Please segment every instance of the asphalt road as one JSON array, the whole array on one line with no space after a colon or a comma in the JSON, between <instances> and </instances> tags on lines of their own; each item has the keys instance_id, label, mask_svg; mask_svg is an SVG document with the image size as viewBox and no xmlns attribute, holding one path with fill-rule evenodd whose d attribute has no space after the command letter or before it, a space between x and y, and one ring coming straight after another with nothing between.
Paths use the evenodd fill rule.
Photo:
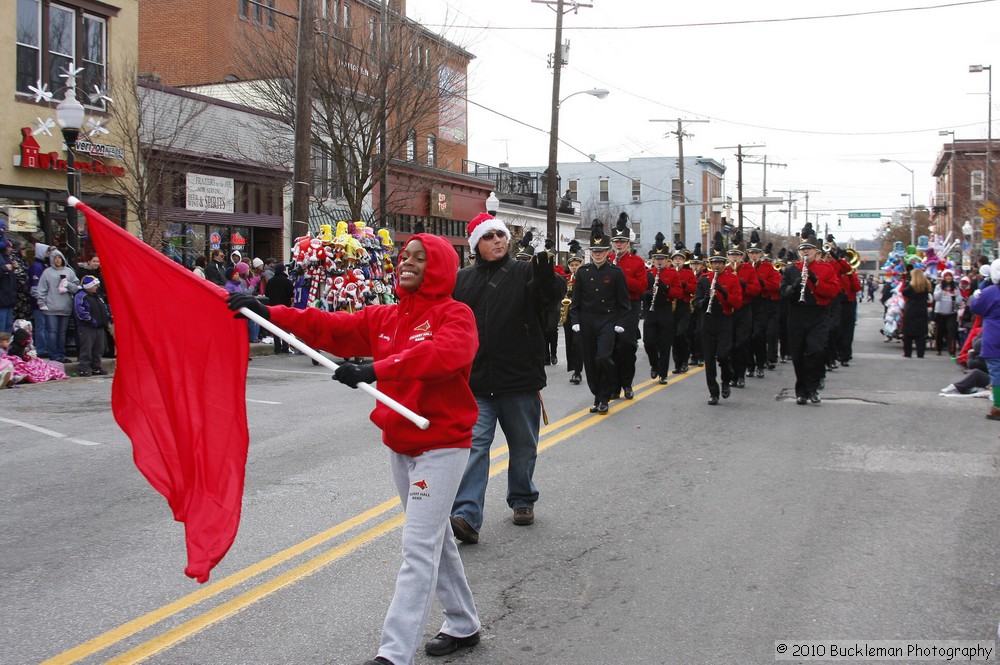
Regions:
<instances>
[{"instance_id":1,"label":"asphalt road","mask_svg":"<svg viewBox=\"0 0 1000 665\"><path fill-rule=\"evenodd\" d=\"M877 333L878 303L862 305L853 364L829 374L821 406L795 405L791 364L783 365L712 408L700 369L662 388L643 380L633 401L614 402L610 417L590 416L586 386L571 386L563 367L550 367L545 400L551 424L544 430L536 476L541 493L533 527L514 527L504 500L504 449L500 440L481 544L461 548L484 626L481 646L443 659L417 658L419 664L461 662L484 664L774 663L776 640L991 640L998 623L998 426L985 418L987 399L938 397L937 390L961 375L946 357L903 359L899 343L884 344ZM18 388L0 393L0 589L0 662L208 664L357 664L373 656L399 561L399 512L377 430L367 419L371 399L332 382L328 373L302 357L264 357L252 361L246 394L251 436L242 525L234 546L204 586L185 578L183 528L133 465L130 446L110 415L110 378L100 377ZM642 352L639 376L648 376ZM439 627L433 615L427 637Z\"/></svg>"}]
</instances>

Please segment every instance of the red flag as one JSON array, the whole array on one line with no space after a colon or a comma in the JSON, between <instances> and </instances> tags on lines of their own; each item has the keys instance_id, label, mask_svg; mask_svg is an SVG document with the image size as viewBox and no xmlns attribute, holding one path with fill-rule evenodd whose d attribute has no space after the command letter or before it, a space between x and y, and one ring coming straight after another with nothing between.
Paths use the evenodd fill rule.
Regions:
<instances>
[{"instance_id":1,"label":"red flag","mask_svg":"<svg viewBox=\"0 0 1000 665\"><path fill-rule=\"evenodd\" d=\"M114 319L117 361L112 390L112 408L116 421L132 442L135 464L152 486L166 498L176 520L185 523L188 564L184 573L204 584L212 568L223 558L235 539L240 517L248 443L245 391L249 347L246 321L234 319L226 304L226 292L161 255L83 203L74 201L76 208L85 214L95 247L102 259L102 273Z\"/></svg>"}]
</instances>

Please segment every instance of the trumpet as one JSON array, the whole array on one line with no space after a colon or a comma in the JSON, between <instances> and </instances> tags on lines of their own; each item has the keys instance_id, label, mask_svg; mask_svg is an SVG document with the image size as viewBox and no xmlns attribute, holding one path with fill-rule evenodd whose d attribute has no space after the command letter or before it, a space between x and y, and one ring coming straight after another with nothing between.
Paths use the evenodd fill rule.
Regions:
<instances>
[{"instance_id":1,"label":"trumpet","mask_svg":"<svg viewBox=\"0 0 1000 665\"><path fill-rule=\"evenodd\" d=\"M808 261L803 257L803 264L801 274L801 286L802 286L800 294L799 302L804 303L806 298L808 275Z\"/></svg>"},{"instance_id":2,"label":"trumpet","mask_svg":"<svg viewBox=\"0 0 1000 665\"><path fill-rule=\"evenodd\" d=\"M716 287L716 281L718 277L720 271L713 271L713 277L710 286L708 303L706 309L706 313L711 313L712 303L715 297Z\"/></svg>"}]
</instances>

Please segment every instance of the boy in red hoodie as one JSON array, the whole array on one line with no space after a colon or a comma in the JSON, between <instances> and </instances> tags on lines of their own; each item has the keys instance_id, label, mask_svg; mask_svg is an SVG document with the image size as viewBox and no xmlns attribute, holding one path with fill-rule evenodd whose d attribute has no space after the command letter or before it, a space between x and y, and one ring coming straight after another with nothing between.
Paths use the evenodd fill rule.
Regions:
<instances>
[{"instance_id":1,"label":"boy in red hoodie","mask_svg":"<svg viewBox=\"0 0 1000 665\"><path fill-rule=\"evenodd\" d=\"M314 308L266 307L250 295L234 294L229 299L230 309L248 308L302 339L306 344L341 357L374 357L371 365L342 364L334 378L356 389L358 383L378 383L379 390L430 420L430 427L425 431L379 402L370 417L383 431L383 442L390 450L390 465L405 513L403 532L403 562L397 578L394 595L384 623L378 655L364 665L412 665L436 593L444 609L445 620L440 632L424 646L427 654L439 657L478 643L480 624L450 524L450 510L468 461L473 426L479 412L468 382L478 343L476 322L469 307L451 298L458 268L457 254L443 238L421 233L410 237L397 264L399 305L369 306L355 313L327 312Z\"/></svg>"}]
</instances>

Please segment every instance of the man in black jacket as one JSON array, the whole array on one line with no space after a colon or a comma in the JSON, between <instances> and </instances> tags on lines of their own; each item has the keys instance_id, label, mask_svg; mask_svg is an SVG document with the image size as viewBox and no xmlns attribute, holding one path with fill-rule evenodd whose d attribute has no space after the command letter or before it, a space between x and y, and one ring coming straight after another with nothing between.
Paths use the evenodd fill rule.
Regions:
<instances>
[{"instance_id":1,"label":"man in black jacket","mask_svg":"<svg viewBox=\"0 0 1000 665\"><path fill-rule=\"evenodd\" d=\"M474 429L471 455L452 510L451 525L458 539L469 544L478 542L483 520L483 508L490 464L489 453L498 422L507 440L509 453L507 502L513 512L513 524L530 525L534 520L533 507L539 496L533 480L541 412L540 390L546 386L545 368L547 352L539 314L544 305L558 298L559 277L554 273L553 258L546 252L539 252L528 262L515 261L508 254L511 233L502 222L485 212L472 220L468 227L470 248L476 257L475 265L459 271L453 297L469 306L475 314L479 337L479 348L472 367L470 385L478 403L479 415Z\"/></svg>"},{"instance_id":2,"label":"man in black jacket","mask_svg":"<svg viewBox=\"0 0 1000 665\"><path fill-rule=\"evenodd\" d=\"M273 268L274 272L272 276L267 282L264 290L264 294L268 301L267 305L280 305L291 307L294 293L294 288L286 273L284 264L277 263ZM290 354L289 344L277 336L273 334L274 354Z\"/></svg>"},{"instance_id":3,"label":"man in black jacket","mask_svg":"<svg viewBox=\"0 0 1000 665\"><path fill-rule=\"evenodd\" d=\"M227 281L226 274L226 267L223 261L224 252L218 249L213 251L208 265L205 270L206 279L220 286L224 287Z\"/></svg>"}]
</instances>

